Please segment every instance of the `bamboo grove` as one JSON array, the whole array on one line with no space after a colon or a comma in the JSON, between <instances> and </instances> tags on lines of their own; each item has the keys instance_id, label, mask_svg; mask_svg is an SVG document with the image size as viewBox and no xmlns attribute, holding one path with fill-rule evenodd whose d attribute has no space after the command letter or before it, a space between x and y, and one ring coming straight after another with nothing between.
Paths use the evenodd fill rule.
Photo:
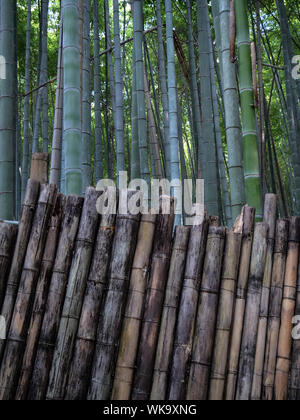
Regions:
<instances>
[{"instance_id":1,"label":"bamboo grove","mask_svg":"<svg viewBox=\"0 0 300 420\"><path fill-rule=\"evenodd\" d=\"M49 179L64 194L84 195L86 187L94 185L102 178L118 180L119 171L127 171L131 179L141 178L149 184L152 179L204 179L205 203L209 215L217 215L223 224L231 227L245 204L255 207L257 220L262 218L265 193L276 193L279 198L279 213L283 218L300 213L300 83L299 64L300 44L299 23L300 11L298 1L268 0L99 0L0 0L0 44L1 66L0 89L0 218L4 220L18 220L30 172L31 156L37 152L49 153L51 163Z\"/></svg>"}]
</instances>

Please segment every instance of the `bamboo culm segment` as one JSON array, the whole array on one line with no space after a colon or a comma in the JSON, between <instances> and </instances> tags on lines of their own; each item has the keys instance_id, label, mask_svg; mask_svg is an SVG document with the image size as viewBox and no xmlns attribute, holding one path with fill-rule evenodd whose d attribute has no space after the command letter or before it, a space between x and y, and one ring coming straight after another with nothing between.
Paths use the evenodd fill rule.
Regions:
<instances>
[{"instance_id":1,"label":"bamboo culm segment","mask_svg":"<svg viewBox=\"0 0 300 420\"><path fill-rule=\"evenodd\" d=\"M0 222L0 308L2 305L4 296L5 296L7 276L11 261L11 257L13 254L14 247L18 229L17 226L4 223Z\"/></svg>"}]
</instances>

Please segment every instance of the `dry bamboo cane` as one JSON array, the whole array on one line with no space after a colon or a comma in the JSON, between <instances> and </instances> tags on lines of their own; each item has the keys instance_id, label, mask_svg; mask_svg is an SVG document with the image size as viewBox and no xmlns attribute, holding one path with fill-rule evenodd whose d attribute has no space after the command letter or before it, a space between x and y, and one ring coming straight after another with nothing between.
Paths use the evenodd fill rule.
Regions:
<instances>
[{"instance_id":1,"label":"dry bamboo cane","mask_svg":"<svg viewBox=\"0 0 300 420\"><path fill-rule=\"evenodd\" d=\"M177 314L185 267L186 255L190 232L190 228L183 226L176 226L175 237L173 246L165 298L163 309L155 362L152 387L150 398L152 400L166 400L169 370L172 354Z\"/></svg>"},{"instance_id":2,"label":"dry bamboo cane","mask_svg":"<svg viewBox=\"0 0 300 420\"><path fill-rule=\"evenodd\" d=\"M155 355L160 325L165 290L168 273L171 248L174 219L174 200L162 195L162 209L164 206L164 200L171 201L170 206L170 214L162 214L158 216L155 234L150 277L146 294L145 307L141 331L141 335L137 357L136 371L133 383L132 396L132 400L147 400L150 396L152 381L152 377L155 359Z\"/></svg>"},{"instance_id":3,"label":"dry bamboo cane","mask_svg":"<svg viewBox=\"0 0 300 420\"><path fill-rule=\"evenodd\" d=\"M272 277L270 295L270 301L268 319L267 335L264 366L263 385L263 400L273 400L273 393L275 377L276 361L280 323L280 319L282 300L285 271L287 252L289 229L289 221L284 219L277 221L275 243L273 259Z\"/></svg>"},{"instance_id":4,"label":"dry bamboo cane","mask_svg":"<svg viewBox=\"0 0 300 420\"><path fill-rule=\"evenodd\" d=\"M36 352L40 330L44 313L51 276L56 254L57 246L64 209L64 198L62 195L58 195L56 202L54 211L51 218L43 257L38 281L36 291L31 318L29 326L26 347L23 358L22 366L17 389L15 400L25 400L26 398Z\"/></svg>"},{"instance_id":5,"label":"dry bamboo cane","mask_svg":"<svg viewBox=\"0 0 300 420\"><path fill-rule=\"evenodd\" d=\"M173 400L184 400L186 395L186 390L188 378L188 365L192 349L192 343L194 332L194 328L197 312L197 308L199 296L200 282L203 266L208 229L208 222L206 218L201 225L192 227L190 235L184 279L179 309L177 324L174 341L173 358L171 363L168 399Z\"/></svg>"},{"instance_id":6,"label":"dry bamboo cane","mask_svg":"<svg viewBox=\"0 0 300 420\"><path fill-rule=\"evenodd\" d=\"M200 293L200 297L194 337L191 361L187 392L187 400L206 400L208 392L210 370L212 358L213 343L214 343L217 312L223 256L225 235L225 228L216 226L212 223L209 228L203 272Z\"/></svg>"},{"instance_id":7,"label":"dry bamboo cane","mask_svg":"<svg viewBox=\"0 0 300 420\"><path fill-rule=\"evenodd\" d=\"M277 358L276 364L274 396L276 400L286 400L288 395L288 378L290 369L292 342L292 332L293 326L292 321L295 313L296 299L297 282L299 255L300 231L300 217L292 217L290 223L288 252L285 275L282 304L281 317L281 323L279 335Z\"/></svg>"},{"instance_id":8,"label":"dry bamboo cane","mask_svg":"<svg viewBox=\"0 0 300 420\"><path fill-rule=\"evenodd\" d=\"M209 400L222 400L224 395L229 344L233 317L236 286L238 275L241 249L245 207L243 208L242 215L238 217L232 230L227 234L222 276L221 281L221 287L216 332L212 365L210 386L209 395Z\"/></svg>"},{"instance_id":9,"label":"dry bamboo cane","mask_svg":"<svg viewBox=\"0 0 300 420\"><path fill-rule=\"evenodd\" d=\"M270 296L270 292L272 273L273 253L274 249L276 225L277 207L277 196L273 194L267 194L265 198L264 213L264 220L269 227L268 232L267 249L266 262L263 280L261 299L260 308L260 312L258 330L256 349L253 378L251 396L251 400L261 400L262 392L264 361L266 347L267 329L269 308Z\"/></svg>"},{"instance_id":10,"label":"dry bamboo cane","mask_svg":"<svg viewBox=\"0 0 300 420\"><path fill-rule=\"evenodd\" d=\"M250 400L254 367L256 345L258 330L259 316L263 277L265 268L267 247L268 225L264 222L257 223L255 227L252 251L249 277L248 284L247 299L245 311L244 325L240 353L239 369L237 385L236 400Z\"/></svg>"},{"instance_id":11,"label":"dry bamboo cane","mask_svg":"<svg viewBox=\"0 0 300 420\"><path fill-rule=\"evenodd\" d=\"M5 320L7 329L9 328L13 312L18 287L29 239L34 215L39 194L40 185L37 181L28 180L24 202L22 208L22 212L19 226L17 239L10 271L7 283L5 296L3 302L1 313ZM5 341L0 340L0 364L2 359L5 344Z\"/></svg>"},{"instance_id":12,"label":"dry bamboo cane","mask_svg":"<svg viewBox=\"0 0 300 420\"><path fill-rule=\"evenodd\" d=\"M86 191L82 214L79 228L71 267L68 279L68 283L57 338L52 364L49 377L49 381L46 398L49 400L63 400L67 383L68 374L76 337L85 289L88 276L95 239L99 221L99 215L97 211L96 204L101 193L92 187L88 187Z\"/></svg>"},{"instance_id":13,"label":"dry bamboo cane","mask_svg":"<svg viewBox=\"0 0 300 420\"><path fill-rule=\"evenodd\" d=\"M109 270L107 291L103 300L98 326L96 346L92 366L92 371L90 385L87 398L90 400L107 400L110 396L116 357L118 348L118 342L120 337L123 315L125 307L131 269L135 252L140 220L140 214L132 215L128 209L127 214L118 214L117 218L115 235L113 244L111 261ZM120 200L125 193L128 201L134 196L138 197L140 194L134 190L120 190Z\"/></svg>"},{"instance_id":14,"label":"dry bamboo cane","mask_svg":"<svg viewBox=\"0 0 300 420\"><path fill-rule=\"evenodd\" d=\"M56 185L42 185L39 199L32 227L30 238L27 249L15 305L0 371L0 399L12 399L14 395L26 342L33 301L47 234L48 227L56 196Z\"/></svg>"},{"instance_id":15,"label":"dry bamboo cane","mask_svg":"<svg viewBox=\"0 0 300 420\"><path fill-rule=\"evenodd\" d=\"M137 246L134 258L130 281L129 289L124 317L118 357L117 361L112 394L112 400L129 400L133 378L135 361L137 352L139 335L142 319L146 286L154 237L155 227L156 215L143 215L141 221L138 238Z\"/></svg>"},{"instance_id":16,"label":"dry bamboo cane","mask_svg":"<svg viewBox=\"0 0 300 420\"><path fill-rule=\"evenodd\" d=\"M83 400L86 396L89 384L97 331L97 326L100 313L103 294L107 281L107 277L115 229L116 214L110 215L102 215L100 226L98 233L90 271L87 283L76 340L74 349L74 353L70 368L68 383L65 399L70 400Z\"/></svg>"},{"instance_id":17,"label":"dry bamboo cane","mask_svg":"<svg viewBox=\"0 0 300 420\"><path fill-rule=\"evenodd\" d=\"M9 224L0 222L0 308L2 305L4 296L5 296L7 277L12 257L15 244L15 241L17 234L18 229L16 225Z\"/></svg>"},{"instance_id":18,"label":"dry bamboo cane","mask_svg":"<svg viewBox=\"0 0 300 420\"><path fill-rule=\"evenodd\" d=\"M246 302L246 296L251 256L254 229L255 209L251 207L245 206L244 213L243 235L241 252L239 272L238 280L235 303L235 309L233 321L232 334L230 346L227 377L226 384L226 390L225 394L226 400L234 400L235 396L238 371L239 358L242 335Z\"/></svg>"},{"instance_id":19,"label":"dry bamboo cane","mask_svg":"<svg viewBox=\"0 0 300 420\"><path fill-rule=\"evenodd\" d=\"M45 398L50 370L52 362L55 345L65 293L69 271L71 265L74 247L79 225L83 203L83 198L75 196L69 196L66 200L65 211L54 266L47 299L46 307L41 329L33 371L28 393L27 398L31 400L40 400Z\"/></svg>"},{"instance_id":20,"label":"dry bamboo cane","mask_svg":"<svg viewBox=\"0 0 300 420\"><path fill-rule=\"evenodd\" d=\"M289 400L300 400L300 342L299 338L294 339L293 344L291 368L289 386L289 397L288 395ZM297 317L296 322L299 324L296 327L297 331L296 331L299 335L299 328L300 306L300 260L299 258L298 273L297 294L295 316Z\"/></svg>"}]
</instances>

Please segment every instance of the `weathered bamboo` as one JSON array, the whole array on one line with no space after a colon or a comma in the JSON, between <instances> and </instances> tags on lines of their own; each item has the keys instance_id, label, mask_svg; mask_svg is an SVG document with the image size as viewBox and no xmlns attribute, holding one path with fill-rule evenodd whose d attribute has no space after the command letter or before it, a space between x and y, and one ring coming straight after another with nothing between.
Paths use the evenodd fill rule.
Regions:
<instances>
[{"instance_id":1,"label":"weathered bamboo","mask_svg":"<svg viewBox=\"0 0 300 420\"><path fill-rule=\"evenodd\" d=\"M264 215L264 220L268 227L267 252L265 269L264 273L261 298L258 331L256 347L256 351L251 395L251 400L261 400L263 376L265 351L266 347L266 340L269 308L270 296L270 292L272 272L273 255L275 239L277 208L277 196L273 194L268 194L265 196Z\"/></svg>"},{"instance_id":2,"label":"weathered bamboo","mask_svg":"<svg viewBox=\"0 0 300 420\"><path fill-rule=\"evenodd\" d=\"M32 157L30 178L33 180L37 181L42 184L46 184L48 181L49 158L49 154L47 153L35 153Z\"/></svg>"},{"instance_id":3,"label":"weathered bamboo","mask_svg":"<svg viewBox=\"0 0 300 420\"><path fill-rule=\"evenodd\" d=\"M276 361L280 323L280 319L284 280L289 232L289 221L284 219L282 220L278 220L276 226L276 235L273 259L272 278L271 285L268 324L264 366L263 385L263 400L273 400L273 393L275 377Z\"/></svg>"},{"instance_id":4,"label":"weathered bamboo","mask_svg":"<svg viewBox=\"0 0 300 420\"><path fill-rule=\"evenodd\" d=\"M0 307L2 306L3 300L5 293L7 280L7 276L12 256L18 229L16 225L9 224L0 222Z\"/></svg>"},{"instance_id":5,"label":"weathered bamboo","mask_svg":"<svg viewBox=\"0 0 300 420\"><path fill-rule=\"evenodd\" d=\"M267 246L268 226L265 222L257 223L255 227L252 251L249 277L248 284L247 298L242 339L240 353L239 369L237 385L236 400L250 400L254 366L256 345L258 330L259 316L263 277L265 268Z\"/></svg>"},{"instance_id":6,"label":"weathered bamboo","mask_svg":"<svg viewBox=\"0 0 300 420\"><path fill-rule=\"evenodd\" d=\"M300 400L300 340L295 338L293 342L292 359L290 376L289 387L289 394L288 396L289 400ZM297 321L297 332L299 332L300 303L300 260L299 258L298 273L297 292L296 305L295 316L297 317L296 321Z\"/></svg>"},{"instance_id":7,"label":"weathered bamboo","mask_svg":"<svg viewBox=\"0 0 300 420\"><path fill-rule=\"evenodd\" d=\"M155 362L150 400L165 400L166 398L169 370L172 354L178 306L180 301L180 297L185 268L186 255L190 232L190 228L183 226L176 226L175 237L172 252L164 302L160 329Z\"/></svg>"},{"instance_id":8,"label":"weathered bamboo","mask_svg":"<svg viewBox=\"0 0 300 420\"><path fill-rule=\"evenodd\" d=\"M146 294L144 315L141 330L140 342L137 356L136 371L133 383L132 396L132 400L140 400L149 399L151 390L152 377L155 359L155 355L158 337L165 290L168 272L171 248L174 219L174 200L170 199L170 214L162 214L158 216L155 234L150 277ZM169 197L162 196L162 200L169 200Z\"/></svg>"},{"instance_id":9,"label":"weathered bamboo","mask_svg":"<svg viewBox=\"0 0 300 420\"><path fill-rule=\"evenodd\" d=\"M289 241L284 284L281 317L281 322L279 336L277 358L276 364L274 396L276 400L286 400L288 392L288 378L290 369L292 342L292 331L293 327L292 320L295 314L296 298L297 282L299 255L300 231L300 217L292 217L290 222Z\"/></svg>"},{"instance_id":10,"label":"weathered bamboo","mask_svg":"<svg viewBox=\"0 0 300 420\"><path fill-rule=\"evenodd\" d=\"M0 371L0 399L9 399L13 398L24 351L25 347L35 290L42 258L47 235L47 231L56 196L56 186L52 185L42 185L38 203L33 223L21 277L10 327Z\"/></svg>"},{"instance_id":11,"label":"weathered bamboo","mask_svg":"<svg viewBox=\"0 0 300 420\"><path fill-rule=\"evenodd\" d=\"M65 199L62 195L58 195L53 213L51 219L41 266L40 273L38 280L31 318L29 326L26 347L23 358L22 366L17 389L15 400L25 400L31 375L36 352L41 325L44 313L51 276L56 254L58 240L60 231L61 221L63 216Z\"/></svg>"},{"instance_id":12,"label":"weathered bamboo","mask_svg":"<svg viewBox=\"0 0 300 420\"><path fill-rule=\"evenodd\" d=\"M33 371L33 375L30 384L27 398L31 400L40 400L45 398L48 381L54 350L66 288L69 270L71 265L74 247L82 210L83 200L81 197L73 196L69 196L66 201L65 212L53 270L46 306L45 312L42 324Z\"/></svg>"},{"instance_id":13,"label":"weathered bamboo","mask_svg":"<svg viewBox=\"0 0 300 420\"><path fill-rule=\"evenodd\" d=\"M69 275L67 289L54 352L52 364L50 372L47 393L47 400L63 400L67 383L67 377L73 352L76 337L86 284L88 276L95 239L99 221L99 214L96 208L97 200L101 193L92 187L88 187L86 191L84 204L78 233L71 267Z\"/></svg>"},{"instance_id":14,"label":"weathered bamboo","mask_svg":"<svg viewBox=\"0 0 300 420\"><path fill-rule=\"evenodd\" d=\"M243 327L246 301L246 297L251 256L254 229L255 209L251 207L245 206L244 213L244 217L243 236L239 272L235 304L235 309L233 323L232 334L230 346L228 365L228 369L226 385L226 400L234 400L235 396L236 386L238 371L239 358Z\"/></svg>"},{"instance_id":15,"label":"weathered bamboo","mask_svg":"<svg viewBox=\"0 0 300 420\"><path fill-rule=\"evenodd\" d=\"M34 215L39 193L40 184L35 181L29 180L27 184L26 192L22 210L22 214L20 219L17 239L12 262L6 288L6 291L1 312L1 316L3 316L6 322L7 329L9 328L14 307L18 287L29 239ZM0 340L0 364L1 362L5 344L5 341Z\"/></svg>"},{"instance_id":16,"label":"weathered bamboo","mask_svg":"<svg viewBox=\"0 0 300 420\"><path fill-rule=\"evenodd\" d=\"M134 258L130 281L129 289L124 317L118 357L116 368L112 394L112 400L129 400L130 396L138 344L139 335L142 319L147 280L155 230L156 215L144 215L141 220L139 231L137 246Z\"/></svg>"},{"instance_id":17,"label":"weathered bamboo","mask_svg":"<svg viewBox=\"0 0 300 420\"><path fill-rule=\"evenodd\" d=\"M77 335L74 350L74 354L71 364L65 400L80 400L85 399L88 388L95 346L97 330L97 326L100 313L103 294L107 281L108 272L115 229L116 214L102 216L92 260L92 263L87 283Z\"/></svg>"},{"instance_id":18,"label":"weathered bamboo","mask_svg":"<svg viewBox=\"0 0 300 420\"><path fill-rule=\"evenodd\" d=\"M224 393L229 344L233 317L236 286L239 268L243 229L245 208L243 208L241 217L239 216L232 230L227 234L222 275L219 305L216 330L216 334L212 364L209 397L210 400L222 400Z\"/></svg>"},{"instance_id":19,"label":"weathered bamboo","mask_svg":"<svg viewBox=\"0 0 300 420\"><path fill-rule=\"evenodd\" d=\"M117 218L115 235L113 244L112 257L109 270L107 291L103 301L98 325L96 347L92 367L92 372L88 396L88 400L107 400L110 396L114 370L114 365L118 347L118 343L120 336L129 282L129 278L132 266L136 245L140 219L140 214L132 215L128 209L126 214L119 214ZM128 202L138 192L134 190L122 190L119 195L122 201L122 195L126 193Z\"/></svg>"},{"instance_id":20,"label":"weathered bamboo","mask_svg":"<svg viewBox=\"0 0 300 420\"><path fill-rule=\"evenodd\" d=\"M173 357L170 370L170 382L168 395L168 399L173 400L185 400L188 375L188 364L192 349L192 343L194 332L194 326L196 318L198 301L199 297L200 281L202 273L206 244L208 229L208 222L206 218L201 225L192 227L190 237L183 285L180 303L176 330L174 340L174 344Z\"/></svg>"},{"instance_id":21,"label":"weathered bamboo","mask_svg":"<svg viewBox=\"0 0 300 420\"><path fill-rule=\"evenodd\" d=\"M216 226L212 223L209 228L203 272L200 293L200 298L195 329L195 333L191 358L191 363L187 391L187 400L206 400L208 392L210 368L211 366L213 346L215 335L215 331L220 284L223 257L225 234L225 228Z\"/></svg>"}]
</instances>

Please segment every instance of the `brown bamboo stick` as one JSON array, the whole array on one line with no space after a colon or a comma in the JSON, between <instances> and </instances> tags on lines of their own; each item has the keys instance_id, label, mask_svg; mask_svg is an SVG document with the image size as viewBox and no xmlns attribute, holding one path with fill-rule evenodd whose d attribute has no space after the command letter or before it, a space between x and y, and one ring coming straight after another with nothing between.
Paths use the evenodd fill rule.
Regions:
<instances>
[{"instance_id":1,"label":"brown bamboo stick","mask_svg":"<svg viewBox=\"0 0 300 420\"><path fill-rule=\"evenodd\" d=\"M295 314L296 298L297 282L299 255L300 231L300 217L292 217L290 221L288 252L285 275L281 315L281 322L279 334L278 348L276 366L274 395L276 400L286 400L288 392L288 378L290 369L292 342L292 331L293 327L292 320Z\"/></svg>"},{"instance_id":2,"label":"brown bamboo stick","mask_svg":"<svg viewBox=\"0 0 300 420\"><path fill-rule=\"evenodd\" d=\"M276 234L273 261L271 286L270 295L270 300L267 331L267 335L264 366L263 387L262 396L264 400L272 400L274 387L275 377L276 361L280 323L280 319L282 300L285 271L287 252L289 229L289 224L288 220L277 220L276 229Z\"/></svg>"},{"instance_id":3,"label":"brown bamboo stick","mask_svg":"<svg viewBox=\"0 0 300 420\"><path fill-rule=\"evenodd\" d=\"M256 345L258 330L259 316L263 277L265 268L267 246L268 226L265 222L255 224L254 234L250 268L248 284L247 299L245 311L244 325L240 353L239 369L237 385L236 400L250 400L255 358Z\"/></svg>"},{"instance_id":4,"label":"brown bamboo stick","mask_svg":"<svg viewBox=\"0 0 300 420\"><path fill-rule=\"evenodd\" d=\"M117 352L126 300L129 283L129 278L132 266L136 245L139 227L140 215L131 215L128 209L127 214L120 214L117 216L116 229L113 246L108 279L108 286L106 294L104 298L99 321L98 326L96 347L92 367L92 371L90 384L88 395L88 400L107 400L110 396L111 390L115 365L114 365ZM127 196L128 200L138 192L130 189ZM127 191L121 191L120 195L127 194Z\"/></svg>"},{"instance_id":5,"label":"brown bamboo stick","mask_svg":"<svg viewBox=\"0 0 300 420\"><path fill-rule=\"evenodd\" d=\"M273 256L276 226L277 206L277 196L273 194L268 194L265 196L264 215L264 220L268 227L267 253L266 258L266 262L263 280L261 299L260 308L260 312L258 330L253 378L251 396L251 400L261 400L262 394L262 388L264 364L266 346L267 330L270 296L270 291L272 274Z\"/></svg>"},{"instance_id":6,"label":"brown bamboo stick","mask_svg":"<svg viewBox=\"0 0 300 420\"><path fill-rule=\"evenodd\" d=\"M64 198L62 195L58 195L53 213L51 219L41 266L40 274L38 280L31 318L28 331L28 335L20 374L18 384L15 400L25 400L31 375L36 352L41 325L45 309L50 280L55 259L60 228L64 210Z\"/></svg>"},{"instance_id":7,"label":"brown bamboo stick","mask_svg":"<svg viewBox=\"0 0 300 420\"><path fill-rule=\"evenodd\" d=\"M233 316L234 308L235 296L239 267L244 219L244 208L241 216L239 216L232 230L227 234L222 275L219 305L217 321L216 334L212 364L209 397L210 400L222 400L224 394L228 353Z\"/></svg>"},{"instance_id":8,"label":"brown bamboo stick","mask_svg":"<svg viewBox=\"0 0 300 420\"><path fill-rule=\"evenodd\" d=\"M55 345L65 293L69 271L72 259L75 242L80 220L83 203L83 198L75 196L69 196L66 200L65 211L53 271L48 294L45 312L41 328L33 370L33 374L30 383L27 399L34 400L40 400L45 398L48 381Z\"/></svg>"},{"instance_id":9,"label":"brown bamboo stick","mask_svg":"<svg viewBox=\"0 0 300 420\"><path fill-rule=\"evenodd\" d=\"M86 283L89 271L96 233L98 228L99 219L99 215L96 208L96 202L100 195L99 191L92 187L88 187L86 191L84 204L79 228L71 267L68 279L68 283L55 347L52 364L50 372L47 393L47 400L62 400L64 397L68 374L75 341Z\"/></svg>"},{"instance_id":10,"label":"brown bamboo stick","mask_svg":"<svg viewBox=\"0 0 300 420\"><path fill-rule=\"evenodd\" d=\"M39 194L40 184L35 181L29 180L27 184L26 192L22 210L21 218L19 224L18 234L15 248L7 283L5 295L1 312L1 316L3 316L6 322L7 329L9 329L10 325L15 302L17 292L21 274L31 230L32 223ZM5 343L5 341L0 340L0 364L2 359Z\"/></svg>"},{"instance_id":11,"label":"brown bamboo stick","mask_svg":"<svg viewBox=\"0 0 300 420\"><path fill-rule=\"evenodd\" d=\"M150 398L152 400L166 400L169 370L172 354L177 313L182 286L185 268L186 255L190 232L190 227L178 226L176 228L168 278L162 316L154 368L152 388Z\"/></svg>"},{"instance_id":12,"label":"brown bamboo stick","mask_svg":"<svg viewBox=\"0 0 300 420\"><path fill-rule=\"evenodd\" d=\"M0 308L2 305L5 294L7 281L7 277L12 257L15 244L15 240L17 235L18 229L16 225L9 224L0 222Z\"/></svg>"},{"instance_id":13,"label":"brown bamboo stick","mask_svg":"<svg viewBox=\"0 0 300 420\"><path fill-rule=\"evenodd\" d=\"M131 274L130 283L125 312L123 323L119 349L113 386L112 396L111 400L129 400L133 378L135 362L138 346L139 335L142 319L144 304L144 300L152 250L155 229L156 215L143 215L141 221L135 255Z\"/></svg>"},{"instance_id":14,"label":"brown bamboo stick","mask_svg":"<svg viewBox=\"0 0 300 420\"><path fill-rule=\"evenodd\" d=\"M238 280L235 303L235 309L233 321L232 334L229 354L228 367L225 396L227 400L234 400L235 396L238 371L239 358L243 327L246 301L246 295L247 289L253 239L254 227L255 209L247 206L245 206L244 213L243 235L239 271Z\"/></svg>"},{"instance_id":15,"label":"brown bamboo stick","mask_svg":"<svg viewBox=\"0 0 300 420\"><path fill-rule=\"evenodd\" d=\"M35 153L32 157L31 164L30 179L37 181L41 184L45 184L48 183L49 165L49 153Z\"/></svg>"},{"instance_id":16,"label":"brown bamboo stick","mask_svg":"<svg viewBox=\"0 0 300 420\"><path fill-rule=\"evenodd\" d=\"M208 392L210 370L211 366L213 346L215 335L215 331L217 312L223 256L225 235L225 228L216 226L212 223L209 228L203 272L200 293L200 298L196 323L191 360L191 364L188 383L187 394L187 400L206 400Z\"/></svg>"},{"instance_id":17,"label":"brown bamboo stick","mask_svg":"<svg viewBox=\"0 0 300 420\"><path fill-rule=\"evenodd\" d=\"M171 198L170 215L163 214L158 216L154 242L154 248L152 258L151 270L145 302L145 309L141 331L140 341L137 358L136 371L133 383L132 396L132 400L140 400L149 399L150 396L156 349L159 331L164 296L168 273L169 263L171 248L174 219L174 200ZM163 196L161 200L170 200L170 197Z\"/></svg>"},{"instance_id":18,"label":"brown bamboo stick","mask_svg":"<svg viewBox=\"0 0 300 420\"><path fill-rule=\"evenodd\" d=\"M293 342L292 359L290 376L289 385L289 397L288 395L289 400L300 400L300 339L294 339ZM297 326L295 325L293 326L297 328L297 333L299 330L300 302L300 258L299 260L298 271L297 294L296 303L295 316L297 316Z\"/></svg>"},{"instance_id":19,"label":"brown bamboo stick","mask_svg":"<svg viewBox=\"0 0 300 420\"><path fill-rule=\"evenodd\" d=\"M174 341L173 357L170 370L170 382L169 386L168 399L173 400L184 400L186 395L186 390L188 378L188 365L192 349L192 343L194 332L194 326L196 318L202 272L205 252L208 229L208 222L206 218L201 225L192 227L190 235L182 292L180 301L178 318Z\"/></svg>"},{"instance_id":20,"label":"brown bamboo stick","mask_svg":"<svg viewBox=\"0 0 300 420\"><path fill-rule=\"evenodd\" d=\"M39 199L33 222L31 233L27 249L19 287L8 336L4 352L0 373L0 399L12 399L14 395L25 346L35 290L47 235L47 231L56 196L56 186L52 185L42 185Z\"/></svg>"}]
</instances>

